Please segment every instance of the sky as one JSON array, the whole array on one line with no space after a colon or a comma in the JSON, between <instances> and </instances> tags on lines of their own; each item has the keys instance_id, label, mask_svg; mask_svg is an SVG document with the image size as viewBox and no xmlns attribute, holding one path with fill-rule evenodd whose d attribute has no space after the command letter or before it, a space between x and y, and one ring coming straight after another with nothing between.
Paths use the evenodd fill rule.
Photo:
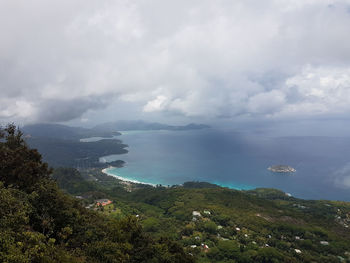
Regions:
<instances>
[{"instance_id":1,"label":"sky","mask_svg":"<svg viewBox=\"0 0 350 263\"><path fill-rule=\"evenodd\" d=\"M135 1L117 0L30 0L0 0L0 122L34 123L39 122L57 122L88 126L101 122L122 119L141 119L171 123L192 122L202 122L224 124L245 123L257 127L284 122L294 127L307 123L321 123L331 131L328 123L334 123L348 132L350 108L350 0L190 0L139 0Z\"/></svg>"}]
</instances>

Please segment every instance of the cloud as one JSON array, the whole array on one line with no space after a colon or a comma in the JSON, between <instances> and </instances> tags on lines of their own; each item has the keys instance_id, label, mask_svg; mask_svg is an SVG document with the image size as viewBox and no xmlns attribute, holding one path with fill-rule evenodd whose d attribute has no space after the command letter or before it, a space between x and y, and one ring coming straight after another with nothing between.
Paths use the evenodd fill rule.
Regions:
<instances>
[{"instance_id":1,"label":"cloud","mask_svg":"<svg viewBox=\"0 0 350 263\"><path fill-rule=\"evenodd\" d=\"M292 114L321 115L340 115L350 111L350 66L335 67L325 66L316 67L306 66L300 73L286 80L284 91L287 94L293 91L297 94L298 99L287 104L280 114L285 115Z\"/></svg>"},{"instance_id":2,"label":"cloud","mask_svg":"<svg viewBox=\"0 0 350 263\"><path fill-rule=\"evenodd\" d=\"M350 189L350 162L343 167L335 172L334 175L334 183L337 187L345 189Z\"/></svg>"},{"instance_id":3,"label":"cloud","mask_svg":"<svg viewBox=\"0 0 350 263\"><path fill-rule=\"evenodd\" d=\"M43 105L39 105L42 108L50 109L47 112L41 111L38 112L36 118L45 122L59 122L68 121L76 118L80 116L89 110L97 109L103 107L104 103L103 101L100 101L95 98L84 97L80 98L66 100L56 99L45 100Z\"/></svg>"},{"instance_id":4,"label":"cloud","mask_svg":"<svg viewBox=\"0 0 350 263\"><path fill-rule=\"evenodd\" d=\"M302 118L306 116L335 115L349 113L350 36L348 32L350 25L349 0L320 0L214 1L207 0L187 1L142 0L133 2L123 0L109 1L76 0L30 1L13 0L0 2L0 120L43 121L65 121L70 119L85 118L86 113L107 108L122 101L125 111L139 109L139 114L172 113L186 117L206 116L212 118L243 116L245 118Z\"/></svg>"},{"instance_id":5,"label":"cloud","mask_svg":"<svg viewBox=\"0 0 350 263\"><path fill-rule=\"evenodd\" d=\"M0 98L0 116L7 119L18 117L23 118L30 118L34 113L35 115L35 111L32 105L26 101L13 99L13 100L5 98Z\"/></svg>"},{"instance_id":6,"label":"cloud","mask_svg":"<svg viewBox=\"0 0 350 263\"><path fill-rule=\"evenodd\" d=\"M167 97L160 95L158 95L155 99L148 102L147 103L144 107L143 111L146 112L160 111L163 110L167 102Z\"/></svg>"},{"instance_id":7,"label":"cloud","mask_svg":"<svg viewBox=\"0 0 350 263\"><path fill-rule=\"evenodd\" d=\"M249 111L250 112L254 114L266 114L278 112L283 108L286 103L285 95L282 91L278 90L272 90L270 91L262 92L250 97L248 102L247 107Z\"/></svg>"}]
</instances>

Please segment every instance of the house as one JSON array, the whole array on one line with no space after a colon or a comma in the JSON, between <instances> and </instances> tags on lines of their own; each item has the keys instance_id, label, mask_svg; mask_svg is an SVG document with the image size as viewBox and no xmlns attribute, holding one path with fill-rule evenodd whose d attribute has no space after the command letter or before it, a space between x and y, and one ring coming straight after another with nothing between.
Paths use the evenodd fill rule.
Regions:
<instances>
[{"instance_id":1,"label":"house","mask_svg":"<svg viewBox=\"0 0 350 263\"><path fill-rule=\"evenodd\" d=\"M193 211L192 214L194 217L201 217L201 213L197 211Z\"/></svg>"},{"instance_id":2,"label":"house","mask_svg":"<svg viewBox=\"0 0 350 263\"><path fill-rule=\"evenodd\" d=\"M201 246L204 252L208 252L209 250L209 246L203 243L202 242Z\"/></svg>"},{"instance_id":3,"label":"house","mask_svg":"<svg viewBox=\"0 0 350 263\"><path fill-rule=\"evenodd\" d=\"M97 206L105 206L112 203L112 201L108 199L97 199L99 200L95 200Z\"/></svg>"}]
</instances>

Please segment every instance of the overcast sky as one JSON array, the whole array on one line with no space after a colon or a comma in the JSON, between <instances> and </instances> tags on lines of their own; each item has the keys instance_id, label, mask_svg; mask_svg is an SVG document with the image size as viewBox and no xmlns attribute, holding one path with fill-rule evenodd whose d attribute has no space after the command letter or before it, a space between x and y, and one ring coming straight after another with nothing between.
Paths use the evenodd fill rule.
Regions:
<instances>
[{"instance_id":1,"label":"overcast sky","mask_svg":"<svg viewBox=\"0 0 350 263\"><path fill-rule=\"evenodd\" d=\"M155 0L122 1L118 0L0 0L0 122L67 122L91 124L100 121L120 119L142 119L176 121L223 121L246 120L250 122L318 120L347 120L350 113L350 0L215 0L179 0L175 1Z\"/></svg>"}]
</instances>

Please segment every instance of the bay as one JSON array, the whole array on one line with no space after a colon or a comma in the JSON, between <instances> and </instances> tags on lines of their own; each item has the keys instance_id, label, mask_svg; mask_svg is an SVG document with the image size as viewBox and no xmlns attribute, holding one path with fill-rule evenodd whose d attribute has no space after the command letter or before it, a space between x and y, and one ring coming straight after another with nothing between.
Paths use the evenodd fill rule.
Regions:
<instances>
[{"instance_id":1,"label":"bay","mask_svg":"<svg viewBox=\"0 0 350 263\"><path fill-rule=\"evenodd\" d=\"M109 173L130 180L154 184L170 185L181 184L187 181L204 181L236 189L250 189L261 187L276 188L301 198L312 199L326 199L350 201L349 187L346 183L350 175L350 138L326 137L270 137L252 134L248 135L242 134L229 129L204 129L206 130L182 131L166 131L124 132L117 138L129 145L129 154L114 156L105 156L100 159L111 161L115 159L121 159L127 162L125 167L107 169ZM266 170L270 165L284 164L295 168L297 172L290 174L276 173Z\"/></svg>"}]
</instances>

